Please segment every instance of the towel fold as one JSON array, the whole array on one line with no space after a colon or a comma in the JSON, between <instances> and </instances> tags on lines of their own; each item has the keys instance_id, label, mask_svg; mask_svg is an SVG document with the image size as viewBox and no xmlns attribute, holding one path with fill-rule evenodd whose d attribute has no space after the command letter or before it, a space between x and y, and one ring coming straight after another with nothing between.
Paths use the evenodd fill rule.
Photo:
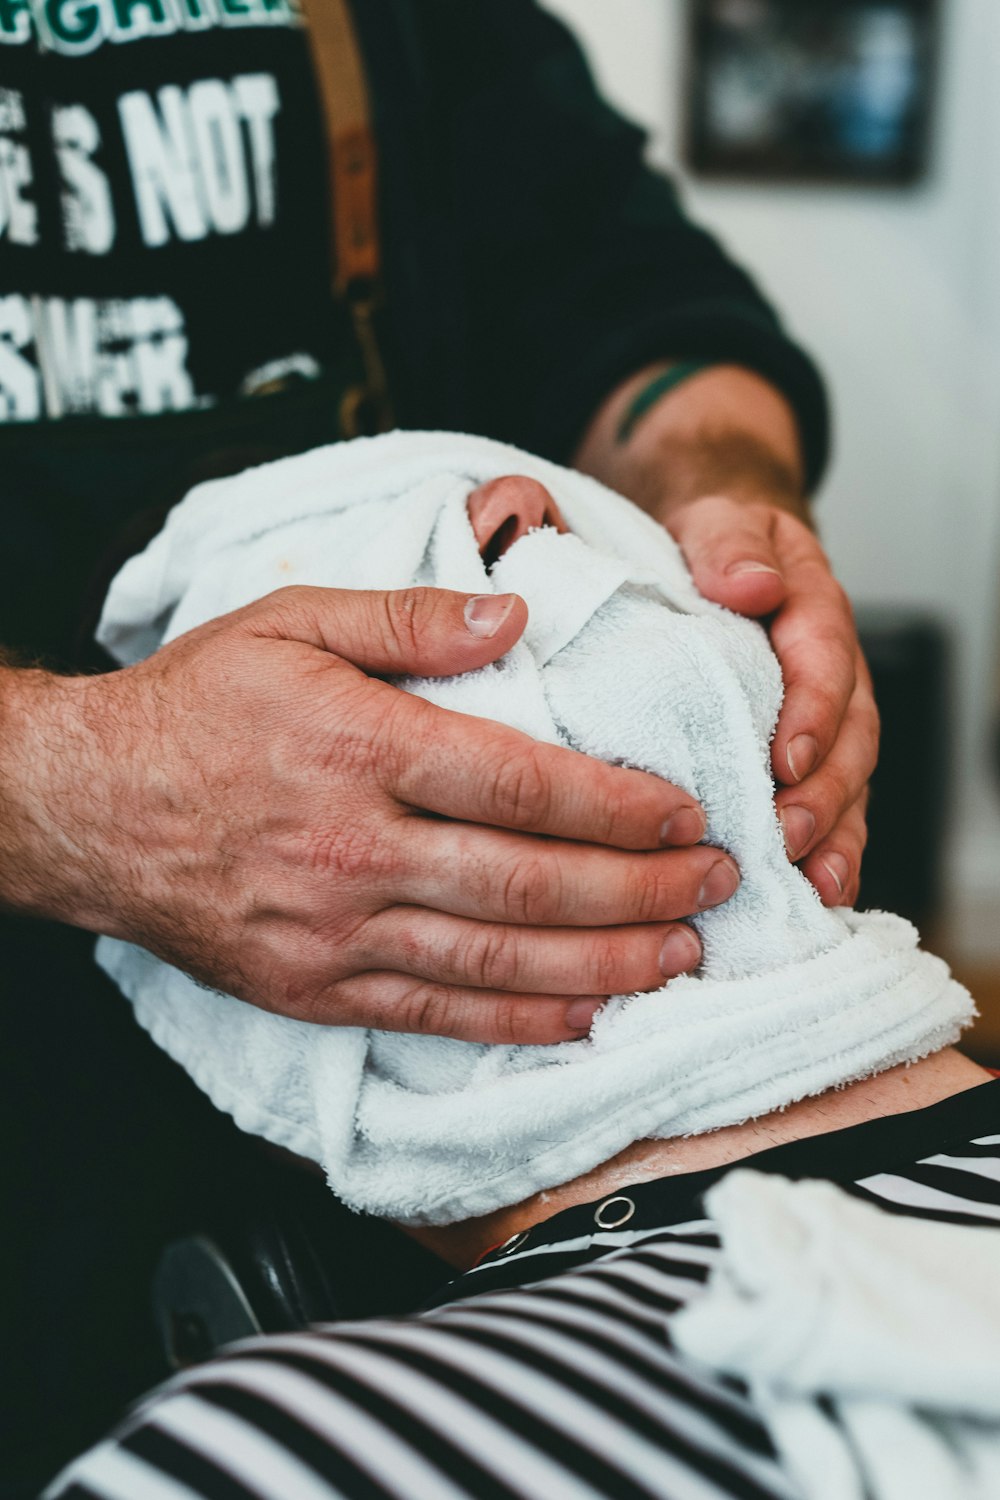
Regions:
<instances>
[{"instance_id":1,"label":"towel fold","mask_svg":"<svg viewBox=\"0 0 1000 1500\"><path fill-rule=\"evenodd\" d=\"M787 1466L807 1500L999 1500L1000 1480L1000 1230L937 1223L891 1214L828 1183L797 1182L740 1168L708 1193L705 1205L722 1237L723 1257L703 1294L671 1322L672 1339L687 1355L747 1382Z\"/></svg>"},{"instance_id":2,"label":"towel fold","mask_svg":"<svg viewBox=\"0 0 1000 1500\"><path fill-rule=\"evenodd\" d=\"M898 917L825 910L804 877L787 862L772 799L768 749L781 700L780 672L763 631L700 597L670 536L641 512L594 481L497 443L445 434L401 433L315 451L196 488L171 515L162 534L114 580L98 635L121 662L136 661L182 631L290 582L372 588L428 584L475 593L518 591L530 606L526 635L500 663L457 678L400 682L400 686L444 707L509 723L539 738L660 774L699 798L708 816L707 840L733 853L743 882L730 902L695 919L705 953L700 971L651 994L613 999L598 1015L589 1040L552 1047L499 1047L357 1029L309 1027L212 993L139 949L104 938L97 957L135 1005L138 1019L240 1126L323 1164L336 1193L352 1206L407 1222L447 1222L484 1213L585 1172L641 1137L692 1133L732 1124L937 1049L954 1039L975 1012L941 961L919 951L915 931ZM486 573L465 510L473 486L509 472L530 475L550 488L573 533L531 532Z\"/></svg>"}]
</instances>

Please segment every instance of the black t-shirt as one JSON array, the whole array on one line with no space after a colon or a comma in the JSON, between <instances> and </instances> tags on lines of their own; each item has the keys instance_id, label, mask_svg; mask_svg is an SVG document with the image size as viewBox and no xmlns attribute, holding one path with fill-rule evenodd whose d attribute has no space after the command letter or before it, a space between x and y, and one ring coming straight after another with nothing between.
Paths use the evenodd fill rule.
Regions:
<instances>
[{"instance_id":1,"label":"black t-shirt","mask_svg":"<svg viewBox=\"0 0 1000 1500\"><path fill-rule=\"evenodd\" d=\"M339 397L360 378L360 356L347 311L330 296L329 189L323 121L298 0L0 0L0 528L14 567L0 598L0 645L54 664L77 665L112 567L196 480L340 437ZM572 38L532 0L351 0L374 109L385 298L377 330L399 425L478 431L565 460L600 400L626 375L661 356L732 360L760 371L788 395L799 417L810 478L821 468L826 437L823 394L810 363L790 342L749 278L685 216L670 185L643 166L641 133L600 100Z\"/></svg>"},{"instance_id":2,"label":"black t-shirt","mask_svg":"<svg viewBox=\"0 0 1000 1500\"><path fill-rule=\"evenodd\" d=\"M0 222L0 422L90 414L113 417L199 409L297 377L313 378L330 364L339 330L329 293L325 141L302 18L290 0L31 0L3 0L0 9Z\"/></svg>"}]
</instances>

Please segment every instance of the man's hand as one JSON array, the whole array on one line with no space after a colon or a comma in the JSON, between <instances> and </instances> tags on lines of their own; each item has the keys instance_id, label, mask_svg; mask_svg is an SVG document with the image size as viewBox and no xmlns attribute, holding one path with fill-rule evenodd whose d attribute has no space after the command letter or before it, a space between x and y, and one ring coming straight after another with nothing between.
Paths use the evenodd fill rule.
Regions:
<instances>
[{"instance_id":1,"label":"man's hand","mask_svg":"<svg viewBox=\"0 0 1000 1500\"><path fill-rule=\"evenodd\" d=\"M866 839L866 786L877 756L878 716L848 601L807 521L798 430L792 407L770 382L740 366L712 365L687 378L643 415L623 442L621 424L635 397L664 366L658 364L637 372L612 393L594 416L575 455L575 464L634 500L665 526L680 544L698 586L706 596L741 614L764 618L785 679L785 698L771 755L787 848L827 905L850 905L857 899L861 858Z\"/></svg>"},{"instance_id":2,"label":"man's hand","mask_svg":"<svg viewBox=\"0 0 1000 1500\"><path fill-rule=\"evenodd\" d=\"M615 768L500 725L443 711L370 674L449 675L497 660L521 635L528 611L518 596L474 598L432 589L385 593L294 588L190 631L140 664L103 677L62 679L40 672L0 671L0 899L5 905L138 942L204 982L271 1010L309 1021L433 1033L493 1042L555 1042L586 1034L594 1010L608 994L652 989L699 961L695 932L678 920L729 897L739 880L732 860L696 843L704 831L704 815L689 797L651 775Z\"/></svg>"},{"instance_id":3,"label":"man's hand","mask_svg":"<svg viewBox=\"0 0 1000 1500\"><path fill-rule=\"evenodd\" d=\"M708 597L745 616L770 616L769 634L784 673L785 697L772 747L772 769L780 786L776 800L790 857L800 864L826 905L851 905L857 899L862 853L865 845L867 785L877 759L879 723L869 674L858 643L850 605L812 531L801 521L778 506L706 496L673 510L665 524L681 547L700 591Z\"/></svg>"}]
</instances>

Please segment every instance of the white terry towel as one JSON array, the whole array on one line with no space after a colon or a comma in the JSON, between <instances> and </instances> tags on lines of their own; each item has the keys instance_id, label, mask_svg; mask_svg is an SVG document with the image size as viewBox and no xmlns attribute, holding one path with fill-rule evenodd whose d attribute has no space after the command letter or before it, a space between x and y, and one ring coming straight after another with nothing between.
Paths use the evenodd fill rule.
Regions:
<instances>
[{"instance_id":1,"label":"white terry towel","mask_svg":"<svg viewBox=\"0 0 1000 1500\"><path fill-rule=\"evenodd\" d=\"M350 1205L402 1221L440 1223L481 1214L587 1171L639 1138L700 1132L739 1121L935 1050L955 1038L974 1010L941 961L918 951L915 930L896 917L824 911L810 885L786 860L773 804L767 752L781 699L780 673L763 631L702 599L669 535L634 507L590 479L491 441L445 434L399 433L315 451L196 488L172 514L163 532L121 571L110 590L99 635L121 662L133 662L185 630L289 582L375 588L430 584L471 592L520 592L531 612L525 637L499 665L457 678L401 684L438 705L510 723L540 738L658 773L696 796L707 811L709 840L734 853L743 883L729 903L696 919L706 954L700 971L654 993L612 1000L594 1023L590 1039L551 1047L505 1047L297 1023L212 993L139 949L102 939L98 959L134 1003L139 1020L241 1127L323 1164L336 1193ZM574 535L541 530L521 539L487 576L465 510L473 486L508 472L529 475L549 486Z\"/></svg>"},{"instance_id":2,"label":"white terry towel","mask_svg":"<svg viewBox=\"0 0 1000 1500\"><path fill-rule=\"evenodd\" d=\"M703 1295L671 1321L671 1336L684 1352L718 1370L747 1380L786 1466L807 1500L1000 1500L1000 1230L954 1226L891 1214L826 1182L797 1182L740 1168L708 1193L705 1206L722 1234L723 1256Z\"/></svg>"}]
</instances>

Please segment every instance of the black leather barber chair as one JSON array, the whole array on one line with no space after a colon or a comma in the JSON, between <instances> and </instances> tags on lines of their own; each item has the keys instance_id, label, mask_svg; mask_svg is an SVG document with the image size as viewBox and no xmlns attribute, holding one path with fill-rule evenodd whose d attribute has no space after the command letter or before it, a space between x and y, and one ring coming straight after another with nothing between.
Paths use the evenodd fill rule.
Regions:
<instances>
[{"instance_id":1,"label":"black leather barber chair","mask_svg":"<svg viewBox=\"0 0 1000 1500\"><path fill-rule=\"evenodd\" d=\"M162 1253L153 1278L153 1309L167 1362L174 1370L202 1361L228 1343L257 1334L293 1331L308 1324L398 1315L416 1310L432 1293L456 1274L448 1265L387 1223L351 1212L337 1200L321 1177L272 1156L258 1142L247 1141L248 1172L245 1181L234 1183L230 1203L204 1228L171 1241Z\"/></svg>"}]
</instances>

